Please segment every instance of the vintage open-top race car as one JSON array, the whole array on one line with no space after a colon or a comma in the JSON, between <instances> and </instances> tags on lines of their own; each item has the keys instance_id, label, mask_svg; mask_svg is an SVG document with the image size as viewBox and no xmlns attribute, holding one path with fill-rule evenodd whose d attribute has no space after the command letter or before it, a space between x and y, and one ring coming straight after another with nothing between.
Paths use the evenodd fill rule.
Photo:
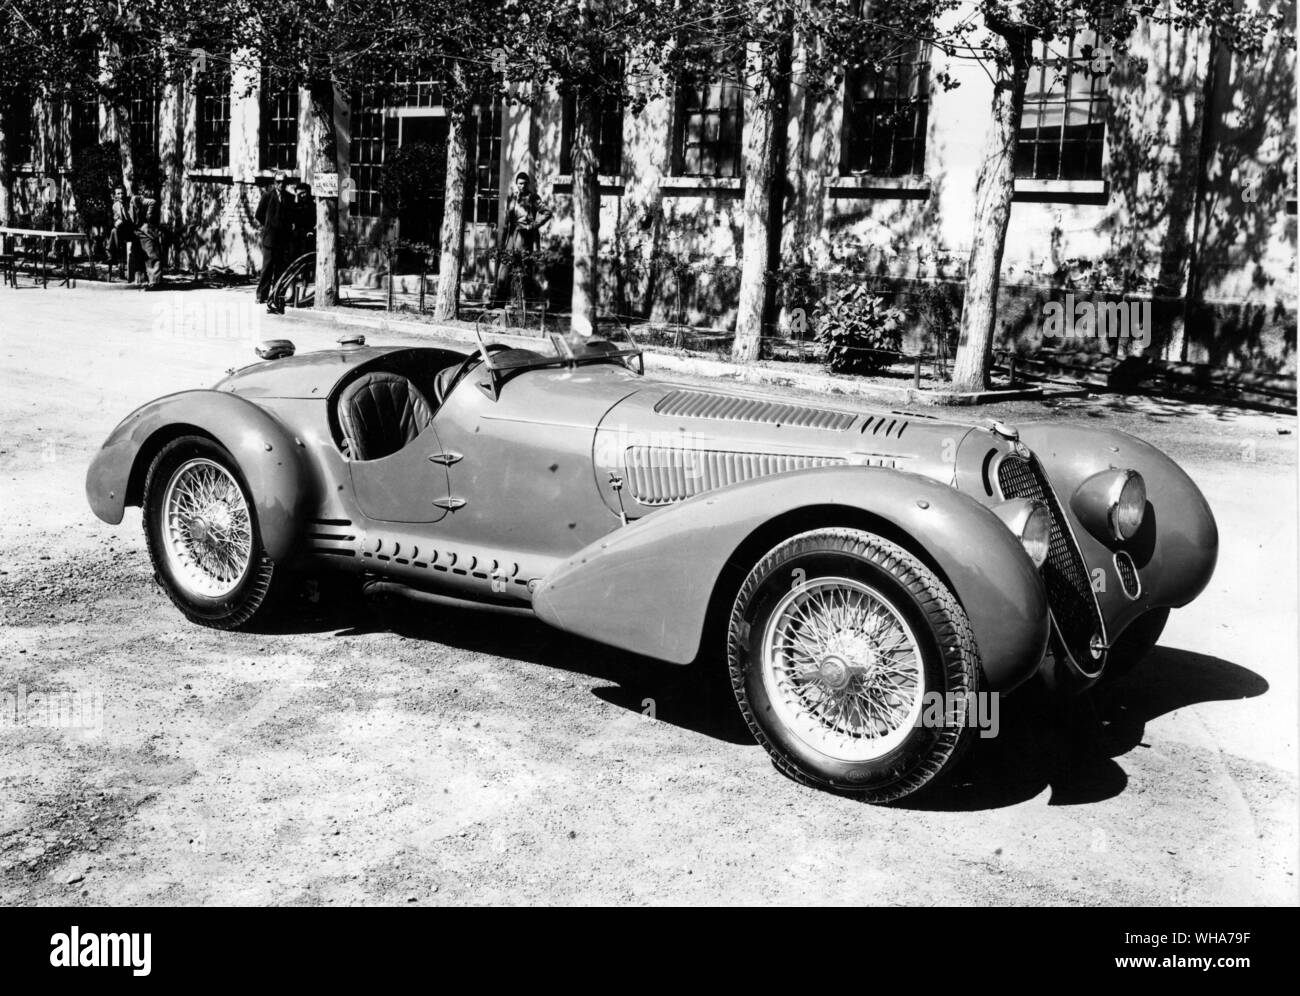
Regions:
<instances>
[{"instance_id":1,"label":"vintage open-top race car","mask_svg":"<svg viewBox=\"0 0 1300 996\"><path fill-rule=\"evenodd\" d=\"M1069 424L966 424L898 411L868 411L648 379L633 344L552 335L525 348L483 344L467 354L441 348L375 348L354 334L331 350L297 356L284 339L258 346L262 361L231 374L212 388L170 395L143 406L115 428L88 470L87 497L99 518L119 524L126 505L142 506L145 535L158 579L187 618L229 629L254 624L290 575L327 570L353 571L368 586L448 607L469 604L529 614L565 631L669 662L726 668L749 728L782 770L812 783L886 802L910 794L945 772L974 733L969 705L977 692L1006 693L1039 672L1055 686L1078 690L1133 663L1155 644L1171 608L1185 605L1206 587L1217 557L1217 532L1211 510L1191 479L1163 453L1128 434Z\"/></svg>"}]
</instances>

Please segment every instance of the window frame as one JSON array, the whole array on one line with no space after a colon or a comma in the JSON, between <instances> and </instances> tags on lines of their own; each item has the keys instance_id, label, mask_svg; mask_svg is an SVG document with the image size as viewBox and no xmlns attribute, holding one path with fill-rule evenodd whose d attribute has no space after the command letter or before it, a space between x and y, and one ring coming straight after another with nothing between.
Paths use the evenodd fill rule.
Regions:
<instances>
[{"instance_id":1,"label":"window frame","mask_svg":"<svg viewBox=\"0 0 1300 996\"><path fill-rule=\"evenodd\" d=\"M733 60L731 70L696 78L686 77L679 79L675 87L670 174L674 178L705 180L741 180L744 175L744 140L745 110L743 61L739 58ZM719 154L723 147L724 114L729 113L724 101L717 108L709 107L707 93L715 87L723 94L728 87L735 95L735 107L730 111L734 116L734 151L725 156ZM708 115L718 115L718 137L713 140L702 138L693 142L687 138L692 115L701 115L700 134L705 135ZM713 147L714 168L710 173L703 168L705 152L699 152L698 169L689 169L687 161L690 147L701 149ZM701 94L700 107L692 108L688 102L688 96ZM734 163L733 172L723 172L722 164L729 160Z\"/></svg>"},{"instance_id":2,"label":"window frame","mask_svg":"<svg viewBox=\"0 0 1300 996\"><path fill-rule=\"evenodd\" d=\"M195 86L195 169L202 171L222 173L231 171L231 122L233 75L229 57L209 55L202 72L196 72ZM214 107L222 112L214 117L211 112ZM215 156L208 155L214 149L219 150Z\"/></svg>"},{"instance_id":3,"label":"window frame","mask_svg":"<svg viewBox=\"0 0 1300 996\"><path fill-rule=\"evenodd\" d=\"M296 81L276 85L270 73L263 66L258 99L259 117L258 158L259 170L265 172L280 170L297 173L298 169L299 122L301 111L301 88Z\"/></svg>"},{"instance_id":4,"label":"window frame","mask_svg":"<svg viewBox=\"0 0 1300 996\"><path fill-rule=\"evenodd\" d=\"M931 84L930 80L933 46L925 39L916 39L908 51L885 60L880 70L870 67L846 71L844 84L839 169L840 178L905 181L926 176L926 160L931 100ZM874 80L876 90L891 76L895 92L892 96L862 96L854 91L866 89L869 80ZM881 126L880 119L886 111L894 118L907 112L911 118L911 137L900 137L898 120ZM881 147L876 135L881 128L888 130L888 162L880 169L872 150ZM895 159L901 142L910 145L910 156L907 168L895 168ZM868 115L872 128L860 138L854 134ZM859 147L866 157L861 160L857 157ZM903 97L904 81L908 94Z\"/></svg>"},{"instance_id":5,"label":"window frame","mask_svg":"<svg viewBox=\"0 0 1300 996\"><path fill-rule=\"evenodd\" d=\"M598 177L621 180L623 169L623 131L625 108L622 97L606 93L597 99L595 145ZM572 177L572 139L576 116L576 95L571 92L561 93L561 134L559 164L559 175ZM604 70L614 72L619 80L623 80L624 68L617 56L606 57Z\"/></svg>"},{"instance_id":6,"label":"window frame","mask_svg":"<svg viewBox=\"0 0 1300 996\"><path fill-rule=\"evenodd\" d=\"M1025 104L1015 143L1013 171L1017 185L1027 188L1105 184L1108 164L1107 120L1110 109L1110 76L1114 63L1102 33L1086 25L1079 25L1067 34L1060 35L1052 44L1065 43L1065 55L1053 55L1049 43L1039 40L1029 85L1034 85L1033 73L1037 74L1037 88L1032 97L1027 85ZM1071 109L1075 105L1084 105L1083 138L1071 138ZM1043 139L1044 123L1053 107L1059 110L1056 138ZM1067 166L1076 159L1067 158L1067 146L1082 146L1083 168L1077 175ZM1106 69L1099 73L1087 68L1099 52L1106 61ZM1045 169L1041 158L1044 149L1054 149L1055 167ZM1087 82L1087 97L1079 97L1078 83L1082 80ZM1029 169L1025 168L1025 146L1033 147ZM1093 55L1085 57L1076 53L1090 43ZM1025 137L1032 128L1033 138Z\"/></svg>"}]
</instances>

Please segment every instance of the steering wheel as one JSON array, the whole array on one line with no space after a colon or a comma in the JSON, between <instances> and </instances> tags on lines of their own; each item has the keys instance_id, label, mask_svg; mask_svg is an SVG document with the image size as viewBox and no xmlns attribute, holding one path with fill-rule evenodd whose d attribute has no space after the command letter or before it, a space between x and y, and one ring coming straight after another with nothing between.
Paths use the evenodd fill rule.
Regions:
<instances>
[{"instance_id":1,"label":"steering wheel","mask_svg":"<svg viewBox=\"0 0 1300 996\"><path fill-rule=\"evenodd\" d=\"M434 382L434 391L436 403L440 406L452 392L458 383L463 379L478 365L484 361L483 351L476 350L468 355L455 369L448 379L440 373ZM507 351L513 347L500 343L491 343L484 347L487 354L491 355L498 352Z\"/></svg>"}]
</instances>

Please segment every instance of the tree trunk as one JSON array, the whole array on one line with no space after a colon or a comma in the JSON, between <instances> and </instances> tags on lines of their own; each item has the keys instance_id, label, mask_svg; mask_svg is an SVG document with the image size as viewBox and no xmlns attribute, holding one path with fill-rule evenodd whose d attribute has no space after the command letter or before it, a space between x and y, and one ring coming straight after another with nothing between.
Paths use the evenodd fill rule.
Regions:
<instances>
[{"instance_id":1,"label":"tree trunk","mask_svg":"<svg viewBox=\"0 0 1300 996\"><path fill-rule=\"evenodd\" d=\"M952 388L961 391L985 391L988 387L1001 267L1014 191L1014 170L1016 143L1022 115L1034 36L1030 29L1014 25L989 26L1002 37L1005 57L996 61L997 79L992 104L992 116L977 181L972 246L967 266L965 292L957 350L953 367Z\"/></svg>"},{"instance_id":2,"label":"tree trunk","mask_svg":"<svg viewBox=\"0 0 1300 996\"><path fill-rule=\"evenodd\" d=\"M320 309L335 306L338 295L338 202L336 197L316 197L316 263L314 308ZM310 134L313 175L337 173L336 154L336 133L334 119L334 88L331 80L312 80L309 87L311 129Z\"/></svg>"},{"instance_id":3,"label":"tree trunk","mask_svg":"<svg viewBox=\"0 0 1300 996\"><path fill-rule=\"evenodd\" d=\"M748 83L751 97L746 106L746 139L744 154L743 234L739 296L732 355L739 362L752 362L760 356L768 278L769 220L773 174L772 150L775 127L770 85L762 66L759 71L751 74Z\"/></svg>"},{"instance_id":4,"label":"tree trunk","mask_svg":"<svg viewBox=\"0 0 1300 996\"><path fill-rule=\"evenodd\" d=\"M769 303L770 274L774 241L772 227L780 222L775 202L781 111L780 53L763 54L752 44L747 54L749 99L745 108L745 130L742 257L737 315L732 355L736 361L751 362L759 358Z\"/></svg>"},{"instance_id":5,"label":"tree trunk","mask_svg":"<svg viewBox=\"0 0 1300 996\"><path fill-rule=\"evenodd\" d=\"M137 194L133 142L128 111L125 106L114 101L111 106L126 197L131 198Z\"/></svg>"},{"instance_id":6,"label":"tree trunk","mask_svg":"<svg viewBox=\"0 0 1300 996\"><path fill-rule=\"evenodd\" d=\"M598 171L593 142L596 117L596 97L590 93L579 93L575 99L575 117L571 146L572 168L573 254L573 284L571 302L571 328L580 335L591 336L596 327L598 284L597 253L598 249L600 192Z\"/></svg>"},{"instance_id":7,"label":"tree trunk","mask_svg":"<svg viewBox=\"0 0 1300 996\"><path fill-rule=\"evenodd\" d=\"M435 320L449 320L457 317L464 237L464 208L465 204L468 160L467 109L463 106L449 108L448 117L444 211L441 231L439 273L434 311Z\"/></svg>"}]
</instances>

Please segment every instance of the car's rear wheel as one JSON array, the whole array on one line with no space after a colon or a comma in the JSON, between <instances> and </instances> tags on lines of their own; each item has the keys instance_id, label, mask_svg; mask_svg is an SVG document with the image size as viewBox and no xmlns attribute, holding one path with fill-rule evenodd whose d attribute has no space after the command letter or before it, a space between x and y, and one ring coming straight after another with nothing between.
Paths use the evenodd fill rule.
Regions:
<instances>
[{"instance_id":1,"label":"car's rear wheel","mask_svg":"<svg viewBox=\"0 0 1300 996\"><path fill-rule=\"evenodd\" d=\"M973 736L970 717L981 670L969 621L950 590L929 568L903 548L872 533L828 527L797 535L776 546L755 565L741 586L733 604L728 633L728 655L732 688L751 731L781 770L802 781L860 795L873 802L889 802L914 793L949 770Z\"/></svg>"},{"instance_id":2,"label":"car's rear wheel","mask_svg":"<svg viewBox=\"0 0 1300 996\"><path fill-rule=\"evenodd\" d=\"M262 546L254 503L234 458L221 446L206 437L184 436L165 445L152 461L144 484L143 519L146 542L158 581L181 612L193 622L220 629L235 629L248 625L269 603L277 570Z\"/></svg>"}]
</instances>

